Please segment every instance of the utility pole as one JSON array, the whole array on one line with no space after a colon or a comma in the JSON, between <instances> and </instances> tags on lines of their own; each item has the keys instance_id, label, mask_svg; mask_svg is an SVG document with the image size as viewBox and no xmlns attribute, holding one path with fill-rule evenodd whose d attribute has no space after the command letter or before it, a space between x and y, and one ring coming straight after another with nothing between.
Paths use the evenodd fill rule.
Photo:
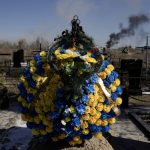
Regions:
<instances>
[{"instance_id":1,"label":"utility pole","mask_svg":"<svg viewBox=\"0 0 150 150\"><path fill-rule=\"evenodd\" d=\"M149 47L148 44L148 40L149 36L147 34L146 39L146 78L147 80L148 72L148 66L149 68L148 64L149 66L148 59L148 51Z\"/></svg>"}]
</instances>

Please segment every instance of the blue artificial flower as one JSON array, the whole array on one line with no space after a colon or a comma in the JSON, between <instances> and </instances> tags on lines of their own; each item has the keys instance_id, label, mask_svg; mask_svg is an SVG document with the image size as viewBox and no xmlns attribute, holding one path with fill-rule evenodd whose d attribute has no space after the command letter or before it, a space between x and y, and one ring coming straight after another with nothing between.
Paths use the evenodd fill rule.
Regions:
<instances>
[{"instance_id":1,"label":"blue artificial flower","mask_svg":"<svg viewBox=\"0 0 150 150\"><path fill-rule=\"evenodd\" d=\"M88 94L90 93L94 93L94 89L93 85L89 84L86 86L85 85L85 89Z\"/></svg>"},{"instance_id":2,"label":"blue artificial flower","mask_svg":"<svg viewBox=\"0 0 150 150\"><path fill-rule=\"evenodd\" d=\"M106 126L102 126L102 132L104 133L109 131L110 130L110 126L108 125Z\"/></svg>"},{"instance_id":3,"label":"blue artificial flower","mask_svg":"<svg viewBox=\"0 0 150 150\"><path fill-rule=\"evenodd\" d=\"M34 60L37 61L41 60L41 58L39 54L37 54L34 56Z\"/></svg>"},{"instance_id":4,"label":"blue artificial flower","mask_svg":"<svg viewBox=\"0 0 150 150\"><path fill-rule=\"evenodd\" d=\"M84 66L84 69L88 70L91 69L91 65L87 64Z\"/></svg>"},{"instance_id":5,"label":"blue artificial flower","mask_svg":"<svg viewBox=\"0 0 150 150\"><path fill-rule=\"evenodd\" d=\"M25 75L29 73L30 73L30 71L29 67L25 67L23 72L24 72Z\"/></svg>"},{"instance_id":6,"label":"blue artificial flower","mask_svg":"<svg viewBox=\"0 0 150 150\"><path fill-rule=\"evenodd\" d=\"M93 124L89 125L89 130L92 132L99 132L103 129L102 128L101 126L94 125L96 124Z\"/></svg>"},{"instance_id":7,"label":"blue artificial flower","mask_svg":"<svg viewBox=\"0 0 150 150\"><path fill-rule=\"evenodd\" d=\"M41 60L38 60L36 63L37 68L38 67L42 67L43 64Z\"/></svg>"},{"instance_id":8,"label":"blue artificial flower","mask_svg":"<svg viewBox=\"0 0 150 150\"><path fill-rule=\"evenodd\" d=\"M95 72L95 74L93 74L90 78L91 83L95 84L95 82L96 84L98 80L98 76Z\"/></svg>"},{"instance_id":9,"label":"blue artificial flower","mask_svg":"<svg viewBox=\"0 0 150 150\"><path fill-rule=\"evenodd\" d=\"M57 88L56 92L56 96L59 97L63 97L63 92L62 88Z\"/></svg>"},{"instance_id":10,"label":"blue artificial flower","mask_svg":"<svg viewBox=\"0 0 150 150\"><path fill-rule=\"evenodd\" d=\"M108 118L116 117L116 115L114 111L112 109L108 114Z\"/></svg>"},{"instance_id":11,"label":"blue artificial flower","mask_svg":"<svg viewBox=\"0 0 150 150\"><path fill-rule=\"evenodd\" d=\"M93 54L90 55L92 56L90 57L95 58L95 55Z\"/></svg>"},{"instance_id":12,"label":"blue artificial flower","mask_svg":"<svg viewBox=\"0 0 150 150\"><path fill-rule=\"evenodd\" d=\"M32 76L31 73L29 73L25 75L27 81L30 82L28 81L32 80Z\"/></svg>"},{"instance_id":13,"label":"blue artificial flower","mask_svg":"<svg viewBox=\"0 0 150 150\"><path fill-rule=\"evenodd\" d=\"M30 110L30 113L32 117L36 116L37 114L38 113L34 110Z\"/></svg>"},{"instance_id":14,"label":"blue artificial flower","mask_svg":"<svg viewBox=\"0 0 150 150\"><path fill-rule=\"evenodd\" d=\"M103 112L101 114L101 119L104 120L108 118L108 117L107 113Z\"/></svg>"},{"instance_id":15,"label":"blue artificial flower","mask_svg":"<svg viewBox=\"0 0 150 150\"><path fill-rule=\"evenodd\" d=\"M87 52L85 51L80 51L81 56L83 56L87 54Z\"/></svg>"},{"instance_id":16,"label":"blue artificial flower","mask_svg":"<svg viewBox=\"0 0 150 150\"><path fill-rule=\"evenodd\" d=\"M81 103L82 101L85 105L88 101L88 97L85 93L80 100Z\"/></svg>"},{"instance_id":17,"label":"blue artificial flower","mask_svg":"<svg viewBox=\"0 0 150 150\"><path fill-rule=\"evenodd\" d=\"M115 92L111 94L111 96L112 100L116 100L118 96Z\"/></svg>"},{"instance_id":18,"label":"blue artificial flower","mask_svg":"<svg viewBox=\"0 0 150 150\"><path fill-rule=\"evenodd\" d=\"M69 108L65 108L65 110L63 112L63 117L66 117L70 115L70 113Z\"/></svg>"},{"instance_id":19,"label":"blue artificial flower","mask_svg":"<svg viewBox=\"0 0 150 150\"><path fill-rule=\"evenodd\" d=\"M103 80L104 85L108 88L110 86L110 82L106 81L108 80Z\"/></svg>"},{"instance_id":20,"label":"blue artificial flower","mask_svg":"<svg viewBox=\"0 0 150 150\"><path fill-rule=\"evenodd\" d=\"M18 112L23 114L27 113L28 109L20 105L18 105Z\"/></svg>"},{"instance_id":21,"label":"blue artificial flower","mask_svg":"<svg viewBox=\"0 0 150 150\"><path fill-rule=\"evenodd\" d=\"M75 135L80 136L82 135L82 131L80 130L76 132L75 131Z\"/></svg>"},{"instance_id":22,"label":"blue artificial flower","mask_svg":"<svg viewBox=\"0 0 150 150\"><path fill-rule=\"evenodd\" d=\"M21 98L22 97L26 98L25 97L27 96L27 92L25 88L24 90L20 91Z\"/></svg>"},{"instance_id":23,"label":"blue artificial flower","mask_svg":"<svg viewBox=\"0 0 150 150\"><path fill-rule=\"evenodd\" d=\"M102 63L102 65L104 65L106 67L110 64L108 60L104 60Z\"/></svg>"},{"instance_id":24,"label":"blue artificial flower","mask_svg":"<svg viewBox=\"0 0 150 150\"><path fill-rule=\"evenodd\" d=\"M57 133L60 133L63 126L60 121L59 122L58 120L54 122L53 128L56 132L57 130Z\"/></svg>"},{"instance_id":25,"label":"blue artificial flower","mask_svg":"<svg viewBox=\"0 0 150 150\"><path fill-rule=\"evenodd\" d=\"M57 119L58 118L60 113L58 112L50 112L50 118L53 119Z\"/></svg>"},{"instance_id":26,"label":"blue artificial flower","mask_svg":"<svg viewBox=\"0 0 150 150\"><path fill-rule=\"evenodd\" d=\"M106 60L105 59L102 63L101 68L100 66L99 72L101 72L105 70L105 69L109 64L110 63Z\"/></svg>"},{"instance_id":27,"label":"blue artificial flower","mask_svg":"<svg viewBox=\"0 0 150 150\"><path fill-rule=\"evenodd\" d=\"M76 107L77 112L81 115L85 113L86 110L85 105L81 104L77 106Z\"/></svg>"},{"instance_id":28,"label":"blue artificial flower","mask_svg":"<svg viewBox=\"0 0 150 150\"><path fill-rule=\"evenodd\" d=\"M60 53L63 54L65 53L65 49L63 48L61 48Z\"/></svg>"},{"instance_id":29,"label":"blue artificial flower","mask_svg":"<svg viewBox=\"0 0 150 150\"><path fill-rule=\"evenodd\" d=\"M44 69L40 67L38 68L37 68L36 72L38 73L36 74L43 75L44 73Z\"/></svg>"},{"instance_id":30,"label":"blue artificial flower","mask_svg":"<svg viewBox=\"0 0 150 150\"><path fill-rule=\"evenodd\" d=\"M32 102L33 98L34 98L33 94L28 94L27 96L27 100L28 102Z\"/></svg>"},{"instance_id":31,"label":"blue artificial flower","mask_svg":"<svg viewBox=\"0 0 150 150\"><path fill-rule=\"evenodd\" d=\"M67 49L68 48L67 44L64 44L60 47L63 49Z\"/></svg>"},{"instance_id":32,"label":"blue artificial flower","mask_svg":"<svg viewBox=\"0 0 150 150\"><path fill-rule=\"evenodd\" d=\"M65 129L64 127L63 130L67 135L68 136L73 137L74 135L74 131L72 126L71 125L67 125Z\"/></svg>"},{"instance_id":33,"label":"blue artificial flower","mask_svg":"<svg viewBox=\"0 0 150 150\"><path fill-rule=\"evenodd\" d=\"M75 118L78 117L78 114L76 112L71 115Z\"/></svg>"},{"instance_id":34,"label":"blue artificial flower","mask_svg":"<svg viewBox=\"0 0 150 150\"><path fill-rule=\"evenodd\" d=\"M116 71L112 71L111 73L114 77L114 79L118 78L119 75L118 74Z\"/></svg>"},{"instance_id":35,"label":"blue artificial flower","mask_svg":"<svg viewBox=\"0 0 150 150\"><path fill-rule=\"evenodd\" d=\"M92 134L88 134L86 135L82 135L82 137L83 139L88 140L92 138Z\"/></svg>"},{"instance_id":36,"label":"blue artificial flower","mask_svg":"<svg viewBox=\"0 0 150 150\"><path fill-rule=\"evenodd\" d=\"M34 80L30 80L28 83L31 88L35 88L36 86L36 82Z\"/></svg>"},{"instance_id":37,"label":"blue artificial flower","mask_svg":"<svg viewBox=\"0 0 150 150\"><path fill-rule=\"evenodd\" d=\"M46 126L44 124L40 123L41 124L37 124L37 128L42 130L43 128L44 130Z\"/></svg>"},{"instance_id":38,"label":"blue artificial flower","mask_svg":"<svg viewBox=\"0 0 150 150\"><path fill-rule=\"evenodd\" d=\"M35 126L36 125L32 122L27 122L26 124L29 129L33 129Z\"/></svg>"},{"instance_id":39,"label":"blue artificial flower","mask_svg":"<svg viewBox=\"0 0 150 150\"><path fill-rule=\"evenodd\" d=\"M105 99L104 104L108 105L109 104L109 100L107 99Z\"/></svg>"},{"instance_id":40,"label":"blue artificial flower","mask_svg":"<svg viewBox=\"0 0 150 150\"><path fill-rule=\"evenodd\" d=\"M46 135L41 136L41 137L43 140L44 141L48 141L50 137L47 133Z\"/></svg>"},{"instance_id":41,"label":"blue artificial flower","mask_svg":"<svg viewBox=\"0 0 150 150\"><path fill-rule=\"evenodd\" d=\"M123 91L121 87L119 86L116 91L117 94L120 95L121 95Z\"/></svg>"},{"instance_id":42,"label":"blue artificial flower","mask_svg":"<svg viewBox=\"0 0 150 150\"><path fill-rule=\"evenodd\" d=\"M23 83L21 82L20 81L17 85L18 89L20 90L24 90L25 89Z\"/></svg>"},{"instance_id":43,"label":"blue artificial flower","mask_svg":"<svg viewBox=\"0 0 150 150\"><path fill-rule=\"evenodd\" d=\"M71 120L71 125L75 127L79 127L81 125L80 118L78 117L76 117Z\"/></svg>"},{"instance_id":44,"label":"blue artificial flower","mask_svg":"<svg viewBox=\"0 0 150 150\"><path fill-rule=\"evenodd\" d=\"M55 107L58 109L62 109L66 106L66 102L62 99L57 99L55 102Z\"/></svg>"},{"instance_id":45,"label":"blue artificial flower","mask_svg":"<svg viewBox=\"0 0 150 150\"><path fill-rule=\"evenodd\" d=\"M113 74L111 74L107 76L107 80L110 84L114 82L115 78Z\"/></svg>"}]
</instances>

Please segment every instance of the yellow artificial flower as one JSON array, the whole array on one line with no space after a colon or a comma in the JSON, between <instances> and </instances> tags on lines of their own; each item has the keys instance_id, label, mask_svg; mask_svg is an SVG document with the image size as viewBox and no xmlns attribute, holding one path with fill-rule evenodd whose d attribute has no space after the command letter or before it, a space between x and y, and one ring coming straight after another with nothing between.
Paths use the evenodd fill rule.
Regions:
<instances>
[{"instance_id":1,"label":"yellow artificial flower","mask_svg":"<svg viewBox=\"0 0 150 150\"><path fill-rule=\"evenodd\" d=\"M68 49L72 50L70 51L75 51L76 49L77 48L73 47Z\"/></svg>"},{"instance_id":2,"label":"yellow artificial flower","mask_svg":"<svg viewBox=\"0 0 150 150\"><path fill-rule=\"evenodd\" d=\"M73 141L77 142L78 141L80 140L80 136L75 136L74 138L73 136Z\"/></svg>"},{"instance_id":3,"label":"yellow artificial flower","mask_svg":"<svg viewBox=\"0 0 150 150\"><path fill-rule=\"evenodd\" d=\"M74 127L75 132L76 131L79 131L80 129L80 127Z\"/></svg>"},{"instance_id":4,"label":"yellow artificial flower","mask_svg":"<svg viewBox=\"0 0 150 150\"><path fill-rule=\"evenodd\" d=\"M94 116L97 120L98 119L101 117L101 114L98 110Z\"/></svg>"},{"instance_id":5,"label":"yellow artificial flower","mask_svg":"<svg viewBox=\"0 0 150 150\"><path fill-rule=\"evenodd\" d=\"M88 128L88 122L84 121L81 123L81 128L83 129Z\"/></svg>"},{"instance_id":6,"label":"yellow artificial flower","mask_svg":"<svg viewBox=\"0 0 150 150\"><path fill-rule=\"evenodd\" d=\"M48 127L47 125L46 130L47 131L45 132L50 133L54 130L53 129L52 127Z\"/></svg>"},{"instance_id":7,"label":"yellow artificial flower","mask_svg":"<svg viewBox=\"0 0 150 150\"><path fill-rule=\"evenodd\" d=\"M80 144L78 145L82 144L82 139L79 140L75 143L78 144Z\"/></svg>"},{"instance_id":8,"label":"yellow artificial flower","mask_svg":"<svg viewBox=\"0 0 150 150\"><path fill-rule=\"evenodd\" d=\"M95 133L94 136L94 137L98 138L98 139L102 137L102 132L97 132L99 133Z\"/></svg>"},{"instance_id":9,"label":"yellow artificial flower","mask_svg":"<svg viewBox=\"0 0 150 150\"><path fill-rule=\"evenodd\" d=\"M103 95L99 95L98 100L98 102L104 102L105 98Z\"/></svg>"},{"instance_id":10,"label":"yellow artificial flower","mask_svg":"<svg viewBox=\"0 0 150 150\"><path fill-rule=\"evenodd\" d=\"M52 139L54 142L58 141L58 138L56 137L52 137Z\"/></svg>"},{"instance_id":11,"label":"yellow artificial flower","mask_svg":"<svg viewBox=\"0 0 150 150\"><path fill-rule=\"evenodd\" d=\"M85 60L89 63L95 63L93 64L97 63L96 59L93 58L88 56L89 55L85 55Z\"/></svg>"},{"instance_id":12,"label":"yellow artificial flower","mask_svg":"<svg viewBox=\"0 0 150 150\"><path fill-rule=\"evenodd\" d=\"M116 118L109 118L108 121L109 124L114 124L116 122Z\"/></svg>"},{"instance_id":13,"label":"yellow artificial flower","mask_svg":"<svg viewBox=\"0 0 150 150\"><path fill-rule=\"evenodd\" d=\"M118 97L115 102L117 106L118 105L121 105L122 103L122 98L120 97Z\"/></svg>"},{"instance_id":14,"label":"yellow artificial flower","mask_svg":"<svg viewBox=\"0 0 150 150\"><path fill-rule=\"evenodd\" d=\"M41 135L46 135L48 133L44 130L40 130Z\"/></svg>"},{"instance_id":15,"label":"yellow artificial flower","mask_svg":"<svg viewBox=\"0 0 150 150\"><path fill-rule=\"evenodd\" d=\"M99 126L101 125L102 121L103 120L99 119L96 121L96 125Z\"/></svg>"},{"instance_id":16,"label":"yellow artificial flower","mask_svg":"<svg viewBox=\"0 0 150 150\"><path fill-rule=\"evenodd\" d=\"M23 98L24 97L19 96L17 100L19 101L17 102L22 102L26 100Z\"/></svg>"},{"instance_id":17,"label":"yellow artificial flower","mask_svg":"<svg viewBox=\"0 0 150 150\"><path fill-rule=\"evenodd\" d=\"M26 80L24 76L21 76L20 79L22 82L25 82Z\"/></svg>"},{"instance_id":18,"label":"yellow artificial flower","mask_svg":"<svg viewBox=\"0 0 150 150\"><path fill-rule=\"evenodd\" d=\"M93 107L91 107L90 111L90 115L94 116L97 112L95 108Z\"/></svg>"},{"instance_id":19,"label":"yellow artificial flower","mask_svg":"<svg viewBox=\"0 0 150 150\"><path fill-rule=\"evenodd\" d=\"M75 146L75 141L71 140L73 141L71 141L68 143L72 146Z\"/></svg>"},{"instance_id":20,"label":"yellow artificial flower","mask_svg":"<svg viewBox=\"0 0 150 150\"><path fill-rule=\"evenodd\" d=\"M96 84L94 84L94 91L97 93L99 90L99 86Z\"/></svg>"},{"instance_id":21,"label":"yellow artificial flower","mask_svg":"<svg viewBox=\"0 0 150 150\"><path fill-rule=\"evenodd\" d=\"M84 129L83 131L82 129L82 133L85 135L89 134L89 130L88 129Z\"/></svg>"},{"instance_id":22,"label":"yellow artificial flower","mask_svg":"<svg viewBox=\"0 0 150 150\"><path fill-rule=\"evenodd\" d=\"M97 120L94 116L91 116L89 121L87 121L91 124L95 124Z\"/></svg>"},{"instance_id":23,"label":"yellow artificial flower","mask_svg":"<svg viewBox=\"0 0 150 150\"><path fill-rule=\"evenodd\" d=\"M99 74L98 72L98 76L102 79L105 79L107 75L106 72L101 72Z\"/></svg>"},{"instance_id":24,"label":"yellow artificial flower","mask_svg":"<svg viewBox=\"0 0 150 150\"><path fill-rule=\"evenodd\" d=\"M44 119L42 118L45 118L44 114L42 114L42 110L38 115L41 121L42 120ZM34 108L36 109L36 107ZM37 110L35 110L35 111L36 111Z\"/></svg>"},{"instance_id":25,"label":"yellow artificial flower","mask_svg":"<svg viewBox=\"0 0 150 150\"><path fill-rule=\"evenodd\" d=\"M84 113L90 113L90 106L86 106L86 112Z\"/></svg>"},{"instance_id":26,"label":"yellow artificial flower","mask_svg":"<svg viewBox=\"0 0 150 150\"><path fill-rule=\"evenodd\" d=\"M30 67L30 71L33 75L36 71L36 67Z\"/></svg>"},{"instance_id":27,"label":"yellow artificial flower","mask_svg":"<svg viewBox=\"0 0 150 150\"><path fill-rule=\"evenodd\" d=\"M82 117L82 119L87 121L88 120L90 119L90 115L88 114L83 114Z\"/></svg>"},{"instance_id":28,"label":"yellow artificial flower","mask_svg":"<svg viewBox=\"0 0 150 150\"><path fill-rule=\"evenodd\" d=\"M46 57L47 55L46 51L41 51L40 54L41 57Z\"/></svg>"},{"instance_id":29,"label":"yellow artificial flower","mask_svg":"<svg viewBox=\"0 0 150 150\"><path fill-rule=\"evenodd\" d=\"M21 114L21 119L24 121L28 121L28 116L23 114Z\"/></svg>"},{"instance_id":30,"label":"yellow artificial flower","mask_svg":"<svg viewBox=\"0 0 150 150\"><path fill-rule=\"evenodd\" d=\"M69 53L63 54L60 53L60 48L59 48L55 51L55 55L57 59L62 59L75 58L77 56L76 53L75 53L71 51Z\"/></svg>"},{"instance_id":31,"label":"yellow artificial flower","mask_svg":"<svg viewBox=\"0 0 150 150\"><path fill-rule=\"evenodd\" d=\"M60 140L65 139L66 135L64 134L60 134L58 137L58 139L62 139Z\"/></svg>"},{"instance_id":32,"label":"yellow artificial flower","mask_svg":"<svg viewBox=\"0 0 150 150\"><path fill-rule=\"evenodd\" d=\"M46 113L50 111L50 107L49 107L45 105L43 108L43 111Z\"/></svg>"},{"instance_id":33,"label":"yellow artificial flower","mask_svg":"<svg viewBox=\"0 0 150 150\"><path fill-rule=\"evenodd\" d=\"M107 126L108 125L108 121L106 120L102 120L101 125L103 126Z\"/></svg>"},{"instance_id":34,"label":"yellow artificial flower","mask_svg":"<svg viewBox=\"0 0 150 150\"><path fill-rule=\"evenodd\" d=\"M89 94L88 96L89 102L93 102L94 100L94 95L93 94Z\"/></svg>"},{"instance_id":35,"label":"yellow artificial flower","mask_svg":"<svg viewBox=\"0 0 150 150\"><path fill-rule=\"evenodd\" d=\"M70 113L74 113L75 111L75 110L74 106L70 106L69 109L70 109Z\"/></svg>"},{"instance_id":36,"label":"yellow artificial flower","mask_svg":"<svg viewBox=\"0 0 150 150\"><path fill-rule=\"evenodd\" d=\"M32 135L35 135L36 136L40 134L39 130L35 129L32 129Z\"/></svg>"},{"instance_id":37,"label":"yellow artificial flower","mask_svg":"<svg viewBox=\"0 0 150 150\"><path fill-rule=\"evenodd\" d=\"M118 86L120 85L120 80L117 78L114 82L115 85Z\"/></svg>"},{"instance_id":38,"label":"yellow artificial flower","mask_svg":"<svg viewBox=\"0 0 150 150\"><path fill-rule=\"evenodd\" d=\"M40 82L42 79L43 78L39 75L35 74L34 73L32 77L34 81Z\"/></svg>"},{"instance_id":39,"label":"yellow artificial flower","mask_svg":"<svg viewBox=\"0 0 150 150\"><path fill-rule=\"evenodd\" d=\"M111 91L114 92L116 91L117 87L113 84L111 84L110 87Z\"/></svg>"},{"instance_id":40,"label":"yellow artificial flower","mask_svg":"<svg viewBox=\"0 0 150 150\"><path fill-rule=\"evenodd\" d=\"M103 109L103 104L102 103L98 103L98 106L97 104L96 108L98 111L102 111Z\"/></svg>"},{"instance_id":41,"label":"yellow artificial flower","mask_svg":"<svg viewBox=\"0 0 150 150\"><path fill-rule=\"evenodd\" d=\"M110 64L106 67L111 71L115 70L114 69L114 66L111 64Z\"/></svg>"},{"instance_id":42,"label":"yellow artificial flower","mask_svg":"<svg viewBox=\"0 0 150 150\"><path fill-rule=\"evenodd\" d=\"M106 70L104 70L108 76L109 75L111 74L111 70L107 68L104 69Z\"/></svg>"},{"instance_id":43,"label":"yellow artificial flower","mask_svg":"<svg viewBox=\"0 0 150 150\"><path fill-rule=\"evenodd\" d=\"M71 118L70 117L66 117L65 120L66 122L70 122L71 120Z\"/></svg>"},{"instance_id":44,"label":"yellow artificial flower","mask_svg":"<svg viewBox=\"0 0 150 150\"><path fill-rule=\"evenodd\" d=\"M22 106L28 108L28 104L29 105L26 101L23 101L22 104Z\"/></svg>"},{"instance_id":45,"label":"yellow artificial flower","mask_svg":"<svg viewBox=\"0 0 150 150\"><path fill-rule=\"evenodd\" d=\"M109 105L103 105L103 111L107 113L110 112L111 108Z\"/></svg>"},{"instance_id":46,"label":"yellow artificial flower","mask_svg":"<svg viewBox=\"0 0 150 150\"><path fill-rule=\"evenodd\" d=\"M34 67L36 63L34 59L32 59L29 63L30 68L31 67Z\"/></svg>"},{"instance_id":47,"label":"yellow artificial flower","mask_svg":"<svg viewBox=\"0 0 150 150\"><path fill-rule=\"evenodd\" d=\"M41 120L39 120L41 119L37 116L34 117L34 122L37 124L39 124Z\"/></svg>"}]
</instances>

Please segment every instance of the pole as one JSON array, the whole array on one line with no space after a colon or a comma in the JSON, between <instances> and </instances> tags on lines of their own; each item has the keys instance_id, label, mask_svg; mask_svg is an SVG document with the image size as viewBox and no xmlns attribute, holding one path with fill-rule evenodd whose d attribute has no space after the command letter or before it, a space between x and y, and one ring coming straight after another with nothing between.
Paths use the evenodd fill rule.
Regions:
<instances>
[{"instance_id":1,"label":"pole","mask_svg":"<svg viewBox=\"0 0 150 150\"><path fill-rule=\"evenodd\" d=\"M146 78L147 80L148 68L148 35L146 38Z\"/></svg>"}]
</instances>

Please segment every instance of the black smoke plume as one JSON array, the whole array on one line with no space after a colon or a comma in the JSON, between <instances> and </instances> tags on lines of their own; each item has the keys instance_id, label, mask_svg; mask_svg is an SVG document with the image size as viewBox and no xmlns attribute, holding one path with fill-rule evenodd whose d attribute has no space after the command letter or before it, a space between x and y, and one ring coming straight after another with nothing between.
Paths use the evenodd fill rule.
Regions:
<instances>
[{"instance_id":1,"label":"black smoke plume","mask_svg":"<svg viewBox=\"0 0 150 150\"><path fill-rule=\"evenodd\" d=\"M107 41L106 47L109 48L118 43L120 39L128 36L132 36L134 35L137 28L141 25L145 23L149 22L149 18L148 16L144 14L139 14L141 15L130 16L128 19L128 26L127 28L123 28L121 24L120 31L121 32L115 33L111 33L109 37L110 37L109 41Z\"/></svg>"}]
</instances>

